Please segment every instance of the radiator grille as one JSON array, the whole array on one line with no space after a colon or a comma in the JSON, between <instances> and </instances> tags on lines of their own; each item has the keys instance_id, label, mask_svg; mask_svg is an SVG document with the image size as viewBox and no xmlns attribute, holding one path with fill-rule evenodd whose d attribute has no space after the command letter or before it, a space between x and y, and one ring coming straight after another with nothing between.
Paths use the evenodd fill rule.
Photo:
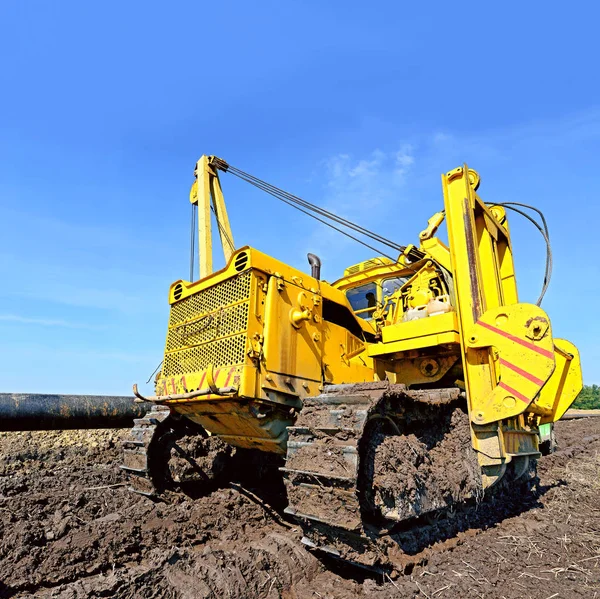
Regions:
<instances>
[{"instance_id":1,"label":"radiator grille","mask_svg":"<svg viewBox=\"0 0 600 599\"><path fill-rule=\"evenodd\" d=\"M163 376L171 376L185 374L205 369L210 364L219 367L244 363L245 355L252 274L249 270L214 286L201 291L172 305L166 347Z\"/></svg>"}]
</instances>

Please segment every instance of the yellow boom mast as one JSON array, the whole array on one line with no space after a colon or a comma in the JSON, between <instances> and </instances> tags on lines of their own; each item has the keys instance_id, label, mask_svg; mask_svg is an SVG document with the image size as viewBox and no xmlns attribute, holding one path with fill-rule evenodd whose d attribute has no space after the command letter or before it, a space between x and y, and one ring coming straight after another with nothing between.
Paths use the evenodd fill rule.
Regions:
<instances>
[{"instance_id":1,"label":"yellow boom mast","mask_svg":"<svg viewBox=\"0 0 600 599\"><path fill-rule=\"evenodd\" d=\"M197 162L194 172L195 180L190 191L190 202L198 207L198 245L200 280L213 273L213 256L212 239L211 206L215 215L221 243L226 263L228 263L235 248L232 232L218 175L218 168L226 169L226 163L213 156L203 156Z\"/></svg>"}]
</instances>

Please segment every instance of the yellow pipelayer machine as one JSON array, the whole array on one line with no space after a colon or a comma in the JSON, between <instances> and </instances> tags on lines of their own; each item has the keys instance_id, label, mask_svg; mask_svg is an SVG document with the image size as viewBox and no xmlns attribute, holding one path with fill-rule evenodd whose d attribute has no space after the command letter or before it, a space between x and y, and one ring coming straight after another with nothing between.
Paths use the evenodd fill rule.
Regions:
<instances>
[{"instance_id":1,"label":"yellow pipelayer machine","mask_svg":"<svg viewBox=\"0 0 600 599\"><path fill-rule=\"evenodd\" d=\"M400 552L393 531L422 525L425 514L438 515L474 500L502 480L521 489L531 481L538 450L538 426L559 420L583 387L578 351L570 342L554 337L549 317L538 305L519 303L510 236L505 206L486 204L478 194L479 175L465 165L442 175L444 210L434 215L419 236L419 246L398 246L398 259L375 258L346 269L343 277L331 284L320 279L320 260L309 253L310 276L249 247L235 249L217 171L230 172L280 198L348 227L347 222L232 167L218 158L203 156L197 163L190 199L197 206L200 281L176 281L169 290L171 309L163 366L156 379L156 396L139 399L155 403L155 408L136 424L125 444L124 469L134 474L138 490L151 495L182 482L186 475L168 463L169 457L184 454L187 465L206 452L207 441L285 456L282 471L288 497L287 511L303 526L306 544L352 561L373 566L390 561ZM211 209L215 214L227 264L221 271L212 272ZM447 227L449 246L434 235L444 220ZM190 440L196 436L205 446L190 450ZM352 223L350 228L364 235L366 229ZM371 239L384 239L367 231Z\"/></svg>"}]
</instances>

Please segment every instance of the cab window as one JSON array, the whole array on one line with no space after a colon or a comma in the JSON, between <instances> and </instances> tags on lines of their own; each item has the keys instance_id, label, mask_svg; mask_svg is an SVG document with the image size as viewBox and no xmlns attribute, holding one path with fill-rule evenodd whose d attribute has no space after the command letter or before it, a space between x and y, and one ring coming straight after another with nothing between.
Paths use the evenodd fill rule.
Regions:
<instances>
[{"instance_id":1,"label":"cab window","mask_svg":"<svg viewBox=\"0 0 600 599\"><path fill-rule=\"evenodd\" d=\"M372 312L377 308L377 288L376 283L372 282L346 291L346 295L355 313L362 318L369 319L372 317Z\"/></svg>"},{"instance_id":2,"label":"cab window","mask_svg":"<svg viewBox=\"0 0 600 599\"><path fill-rule=\"evenodd\" d=\"M409 277L392 277L382 281L382 294L383 298L387 297L389 298L409 280ZM390 319L396 308L396 300L387 303L388 312Z\"/></svg>"},{"instance_id":3,"label":"cab window","mask_svg":"<svg viewBox=\"0 0 600 599\"><path fill-rule=\"evenodd\" d=\"M394 277L383 280L382 287L382 293L383 297L390 296L392 295L407 282L409 277Z\"/></svg>"}]
</instances>

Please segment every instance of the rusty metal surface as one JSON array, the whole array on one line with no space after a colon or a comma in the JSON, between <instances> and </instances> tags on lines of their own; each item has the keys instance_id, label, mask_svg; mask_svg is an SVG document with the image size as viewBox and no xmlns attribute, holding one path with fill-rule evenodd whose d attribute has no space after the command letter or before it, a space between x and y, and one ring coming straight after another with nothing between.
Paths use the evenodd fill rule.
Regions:
<instances>
[{"instance_id":1,"label":"rusty metal surface","mask_svg":"<svg viewBox=\"0 0 600 599\"><path fill-rule=\"evenodd\" d=\"M131 428L134 418L142 418L151 408L152 404L136 403L133 397L119 396L70 395L0 393L0 431L59 430L74 429Z\"/></svg>"}]
</instances>

